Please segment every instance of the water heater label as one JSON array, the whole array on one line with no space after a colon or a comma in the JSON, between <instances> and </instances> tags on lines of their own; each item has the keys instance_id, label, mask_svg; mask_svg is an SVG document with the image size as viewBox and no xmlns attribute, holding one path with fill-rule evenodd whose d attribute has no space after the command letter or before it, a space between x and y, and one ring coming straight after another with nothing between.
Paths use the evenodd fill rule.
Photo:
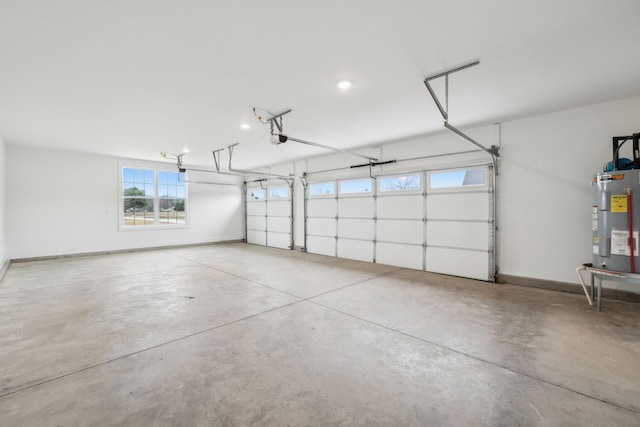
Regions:
<instances>
[{"instance_id":1,"label":"water heater label","mask_svg":"<svg viewBox=\"0 0 640 427\"><path fill-rule=\"evenodd\" d=\"M598 208L597 206L593 206L592 209L592 231L597 231L598 227Z\"/></svg>"},{"instance_id":2,"label":"water heater label","mask_svg":"<svg viewBox=\"0 0 640 427\"><path fill-rule=\"evenodd\" d=\"M627 211L627 195L612 195L611 198L611 212L618 213L626 213Z\"/></svg>"},{"instance_id":3,"label":"water heater label","mask_svg":"<svg viewBox=\"0 0 640 427\"><path fill-rule=\"evenodd\" d=\"M628 240L629 233L625 230L612 230L611 235L611 255L617 255L630 256L629 239ZM639 235L638 231L633 231L634 249L634 256L638 256L638 239Z\"/></svg>"}]
</instances>

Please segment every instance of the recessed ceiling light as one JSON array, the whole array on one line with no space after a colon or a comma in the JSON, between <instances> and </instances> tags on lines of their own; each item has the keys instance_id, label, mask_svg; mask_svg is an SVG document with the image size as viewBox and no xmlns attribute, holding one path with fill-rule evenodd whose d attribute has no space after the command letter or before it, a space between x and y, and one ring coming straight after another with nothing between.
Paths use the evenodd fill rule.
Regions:
<instances>
[{"instance_id":1,"label":"recessed ceiling light","mask_svg":"<svg viewBox=\"0 0 640 427\"><path fill-rule=\"evenodd\" d=\"M185 148L184 149L183 147L182 152L186 154L187 153L189 153L189 149Z\"/></svg>"},{"instance_id":2,"label":"recessed ceiling light","mask_svg":"<svg viewBox=\"0 0 640 427\"><path fill-rule=\"evenodd\" d=\"M250 125L246 123L242 123L241 125L240 123L240 127L245 130L249 129L251 127Z\"/></svg>"},{"instance_id":3,"label":"recessed ceiling light","mask_svg":"<svg viewBox=\"0 0 640 427\"><path fill-rule=\"evenodd\" d=\"M344 90L349 89L352 85L352 83L353 82L344 80L345 81L340 81L337 85L338 88L342 90Z\"/></svg>"}]
</instances>

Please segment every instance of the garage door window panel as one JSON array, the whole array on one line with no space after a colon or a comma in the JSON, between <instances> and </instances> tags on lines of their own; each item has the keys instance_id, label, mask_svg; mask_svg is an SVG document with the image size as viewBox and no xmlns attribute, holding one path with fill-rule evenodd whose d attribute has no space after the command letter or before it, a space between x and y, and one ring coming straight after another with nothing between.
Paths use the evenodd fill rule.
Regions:
<instances>
[{"instance_id":1,"label":"garage door window panel","mask_svg":"<svg viewBox=\"0 0 640 427\"><path fill-rule=\"evenodd\" d=\"M373 190L373 183L371 179L356 179L354 180L343 180L339 182L340 195L367 195L372 194Z\"/></svg>"},{"instance_id":2,"label":"garage door window panel","mask_svg":"<svg viewBox=\"0 0 640 427\"><path fill-rule=\"evenodd\" d=\"M422 179L421 174L409 174L405 175L384 176L378 178L379 188L379 192L382 194L391 194L399 192L420 192L422 189Z\"/></svg>"},{"instance_id":3,"label":"garage door window panel","mask_svg":"<svg viewBox=\"0 0 640 427\"><path fill-rule=\"evenodd\" d=\"M286 200L289 198L289 188L287 187L270 187L269 190L269 199L273 199Z\"/></svg>"},{"instance_id":4,"label":"garage door window panel","mask_svg":"<svg viewBox=\"0 0 640 427\"><path fill-rule=\"evenodd\" d=\"M266 198L266 192L264 189L258 188L250 188L248 189L247 190L247 199L250 200L262 200Z\"/></svg>"},{"instance_id":5,"label":"garage door window panel","mask_svg":"<svg viewBox=\"0 0 640 427\"><path fill-rule=\"evenodd\" d=\"M313 183L309 184L309 197L315 198L318 197L331 197L335 196L336 187L335 182L321 182L317 183Z\"/></svg>"},{"instance_id":6,"label":"garage door window panel","mask_svg":"<svg viewBox=\"0 0 640 427\"><path fill-rule=\"evenodd\" d=\"M487 184L487 170L484 168L472 168L429 172L429 190L459 189L485 187Z\"/></svg>"}]
</instances>

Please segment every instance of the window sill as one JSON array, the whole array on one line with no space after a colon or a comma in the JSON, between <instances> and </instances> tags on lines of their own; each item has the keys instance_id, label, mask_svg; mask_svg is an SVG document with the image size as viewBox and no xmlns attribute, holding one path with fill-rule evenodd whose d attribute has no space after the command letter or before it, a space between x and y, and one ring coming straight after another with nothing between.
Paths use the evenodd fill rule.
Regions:
<instances>
[{"instance_id":1,"label":"window sill","mask_svg":"<svg viewBox=\"0 0 640 427\"><path fill-rule=\"evenodd\" d=\"M187 229L191 227L188 223L183 225L167 225L161 226L163 225L143 226L125 226L119 225L119 231L143 231L168 230L183 229Z\"/></svg>"}]
</instances>

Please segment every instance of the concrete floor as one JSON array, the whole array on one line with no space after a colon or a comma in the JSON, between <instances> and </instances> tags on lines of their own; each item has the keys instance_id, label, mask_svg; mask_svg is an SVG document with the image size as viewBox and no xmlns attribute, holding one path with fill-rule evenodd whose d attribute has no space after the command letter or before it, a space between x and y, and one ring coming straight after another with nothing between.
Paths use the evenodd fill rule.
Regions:
<instances>
[{"instance_id":1,"label":"concrete floor","mask_svg":"<svg viewBox=\"0 0 640 427\"><path fill-rule=\"evenodd\" d=\"M498 285L385 266L241 244L227 244L12 264L0 288L0 426L138 425L143 426L253 425L474 426L640 426L640 304L607 300L601 313L588 306L583 296L507 285Z\"/></svg>"}]
</instances>

